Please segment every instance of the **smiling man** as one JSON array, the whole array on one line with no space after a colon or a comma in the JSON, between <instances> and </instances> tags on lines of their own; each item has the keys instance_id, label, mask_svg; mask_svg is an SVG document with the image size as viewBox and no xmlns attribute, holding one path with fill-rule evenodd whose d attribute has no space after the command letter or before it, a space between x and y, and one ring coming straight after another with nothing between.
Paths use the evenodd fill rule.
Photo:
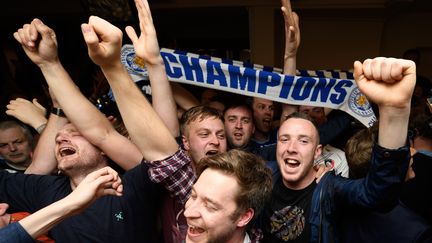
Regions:
<instances>
[{"instance_id":1,"label":"smiling man","mask_svg":"<svg viewBox=\"0 0 432 243\"><path fill-rule=\"evenodd\" d=\"M272 199L265 207L261 224L265 242L330 242L337 241L340 236L340 228L338 224L346 217L350 217L352 210L362 209L367 210L376 209L387 210L392 208L397 201L397 192L403 181L408 165L410 156L408 147L406 143L407 137L408 120L410 112L410 100L415 82L415 65L411 62L406 60L390 58L366 59L363 63L354 62L354 77L359 88L370 100L378 105L380 113L379 134L371 158L371 168L366 178L351 181L336 175L331 172L326 174L317 182L313 162L320 156L322 148L317 127L309 116L303 113L295 112L282 123L279 129L276 155L279 169L273 176L274 182ZM393 98L382 96L386 92L394 93ZM393 131L402 131L397 133Z\"/></svg>"},{"instance_id":2,"label":"smiling man","mask_svg":"<svg viewBox=\"0 0 432 243\"><path fill-rule=\"evenodd\" d=\"M215 242L234 243L251 242L249 234L246 232L248 227L256 216L261 210L264 204L270 196L272 184L270 171L259 157L244 151L234 149L227 152L213 156L203 158L198 165L197 171L200 175L198 181L194 184L191 195L185 206L185 210L184 214L187 220L188 228L186 242L217 243Z\"/></svg>"}]
</instances>

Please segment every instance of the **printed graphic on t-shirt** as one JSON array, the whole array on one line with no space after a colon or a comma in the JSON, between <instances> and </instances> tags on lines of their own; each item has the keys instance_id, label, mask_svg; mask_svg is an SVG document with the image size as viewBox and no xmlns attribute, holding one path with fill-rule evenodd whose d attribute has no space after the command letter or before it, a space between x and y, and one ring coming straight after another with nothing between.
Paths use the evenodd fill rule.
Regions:
<instances>
[{"instance_id":1,"label":"printed graphic on t-shirt","mask_svg":"<svg viewBox=\"0 0 432 243\"><path fill-rule=\"evenodd\" d=\"M283 241L287 241L295 239L302 233L305 227L305 223L304 210L299 207L295 206L288 206L278 211L274 212L270 219L271 229L271 233L276 236Z\"/></svg>"}]
</instances>

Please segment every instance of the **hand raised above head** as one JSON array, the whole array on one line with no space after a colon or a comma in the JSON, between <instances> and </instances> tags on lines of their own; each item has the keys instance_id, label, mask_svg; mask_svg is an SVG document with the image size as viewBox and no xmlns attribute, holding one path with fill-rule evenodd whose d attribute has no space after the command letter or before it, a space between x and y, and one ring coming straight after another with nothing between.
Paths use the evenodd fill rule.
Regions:
<instances>
[{"instance_id":1,"label":"hand raised above head","mask_svg":"<svg viewBox=\"0 0 432 243\"><path fill-rule=\"evenodd\" d=\"M284 58L295 57L300 43L300 37L299 18L296 13L292 11L290 0L281 0L282 7L281 8L284 17L285 31L285 51Z\"/></svg>"},{"instance_id":2,"label":"hand raised above head","mask_svg":"<svg viewBox=\"0 0 432 243\"><path fill-rule=\"evenodd\" d=\"M13 35L16 40L22 45L22 47L26 54L36 65L41 66L54 63L58 63L57 42L56 36L54 31L43 23L40 19L34 19L30 24L26 24L21 28L16 31Z\"/></svg>"},{"instance_id":3,"label":"hand raised above head","mask_svg":"<svg viewBox=\"0 0 432 243\"><path fill-rule=\"evenodd\" d=\"M136 55L141 58L148 64L159 64L163 61L160 55L160 49L158 43L156 32L150 10L147 0L135 0L136 8L137 8L141 32L139 38L134 29L130 26L126 26L126 32L133 44L135 49Z\"/></svg>"},{"instance_id":4,"label":"hand raised above head","mask_svg":"<svg viewBox=\"0 0 432 243\"><path fill-rule=\"evenodd\" d=\"M121 65L120 60L120 52L122 44L122 37L123 35L121 30L107 21L103 19L96 16L90 16L88 23L81 24L81 27L84 39L88 47L88 52L90 57L94 63L102 67L114 65Z\"/></svg>"},{"instance_id":5,"label":"hand raised above head","mask_svg":"<svg viewBox=\"0 0 432 243\"><path fill-rule=\"evenodd\" d=\"M373 59L367 59L362 63L357 60L354 64L354 76L357 84L362 93L367 96L369 100L381 107L389 107L401 109L405 109L410 107L410 102L416 82L416 67L414 62L408 60L391 58L378 57Z\"/></svg>"}]
</instances>

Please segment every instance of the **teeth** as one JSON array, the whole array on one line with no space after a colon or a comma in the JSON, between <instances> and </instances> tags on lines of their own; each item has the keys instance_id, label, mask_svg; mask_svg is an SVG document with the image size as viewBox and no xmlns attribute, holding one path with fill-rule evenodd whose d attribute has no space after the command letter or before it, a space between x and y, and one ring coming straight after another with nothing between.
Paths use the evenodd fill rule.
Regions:
<instances>
[{"instance_id":1,"label":"teeth","mask_svg":"<svg viewBox=\"0 0 432 243\"><path fill-rule=\"evenodd\" d=\"M65 148L61 148L59 152L60 152L60 154L62 157L74 154L76 153L76 150L74 148L68 147L63 147Z\"/></svg>"},{"instance_id":2,"label":"teeth","mask_svg":"<svg viewBox=\"0 0 432 243\"><path fill-rule=\"evenodd\" d=\"M287 159L286 158L285 163L292 164L298 164L299 162L293 159Z\"/></svg>"},{"instance_id":3,"label":"teeth","mask_svg":"<svg viewBox=\"0 0 432 243\"><path fill-rule=\"evenodd\" d=\"M204 229L198 227L192 226L189 227L191 233L196 234L205 232L204 231Z\"/></svg>"}]
</instances>

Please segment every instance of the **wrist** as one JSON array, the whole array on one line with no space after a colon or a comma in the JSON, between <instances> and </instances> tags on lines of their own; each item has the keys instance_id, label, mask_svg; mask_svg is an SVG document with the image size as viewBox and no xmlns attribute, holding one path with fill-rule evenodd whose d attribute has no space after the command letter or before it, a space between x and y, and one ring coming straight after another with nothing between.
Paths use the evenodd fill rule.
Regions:
<instances>
[{"instance_id":1,"label":"wrist","mask_svg":"<svg viewBox=\"0 0 432 243\"><path fill-rule=\"evenodd\" d=\"M37 134L41 134L45 128L47 124L48 123L44 123L40 125L35 128L35 130L39 133Z\"/></svg>"},{"instance_id":2,"label":"wrist","mask_svg":"<svg viewBox=\"0 0 432 243\"><path fill-rule=\"evenodd\" d=\"M51 114L53 114L60 117L66 117L66 116L62 109L57 107L53 107L51 110Z\"/></svg>"}]
</instances>

